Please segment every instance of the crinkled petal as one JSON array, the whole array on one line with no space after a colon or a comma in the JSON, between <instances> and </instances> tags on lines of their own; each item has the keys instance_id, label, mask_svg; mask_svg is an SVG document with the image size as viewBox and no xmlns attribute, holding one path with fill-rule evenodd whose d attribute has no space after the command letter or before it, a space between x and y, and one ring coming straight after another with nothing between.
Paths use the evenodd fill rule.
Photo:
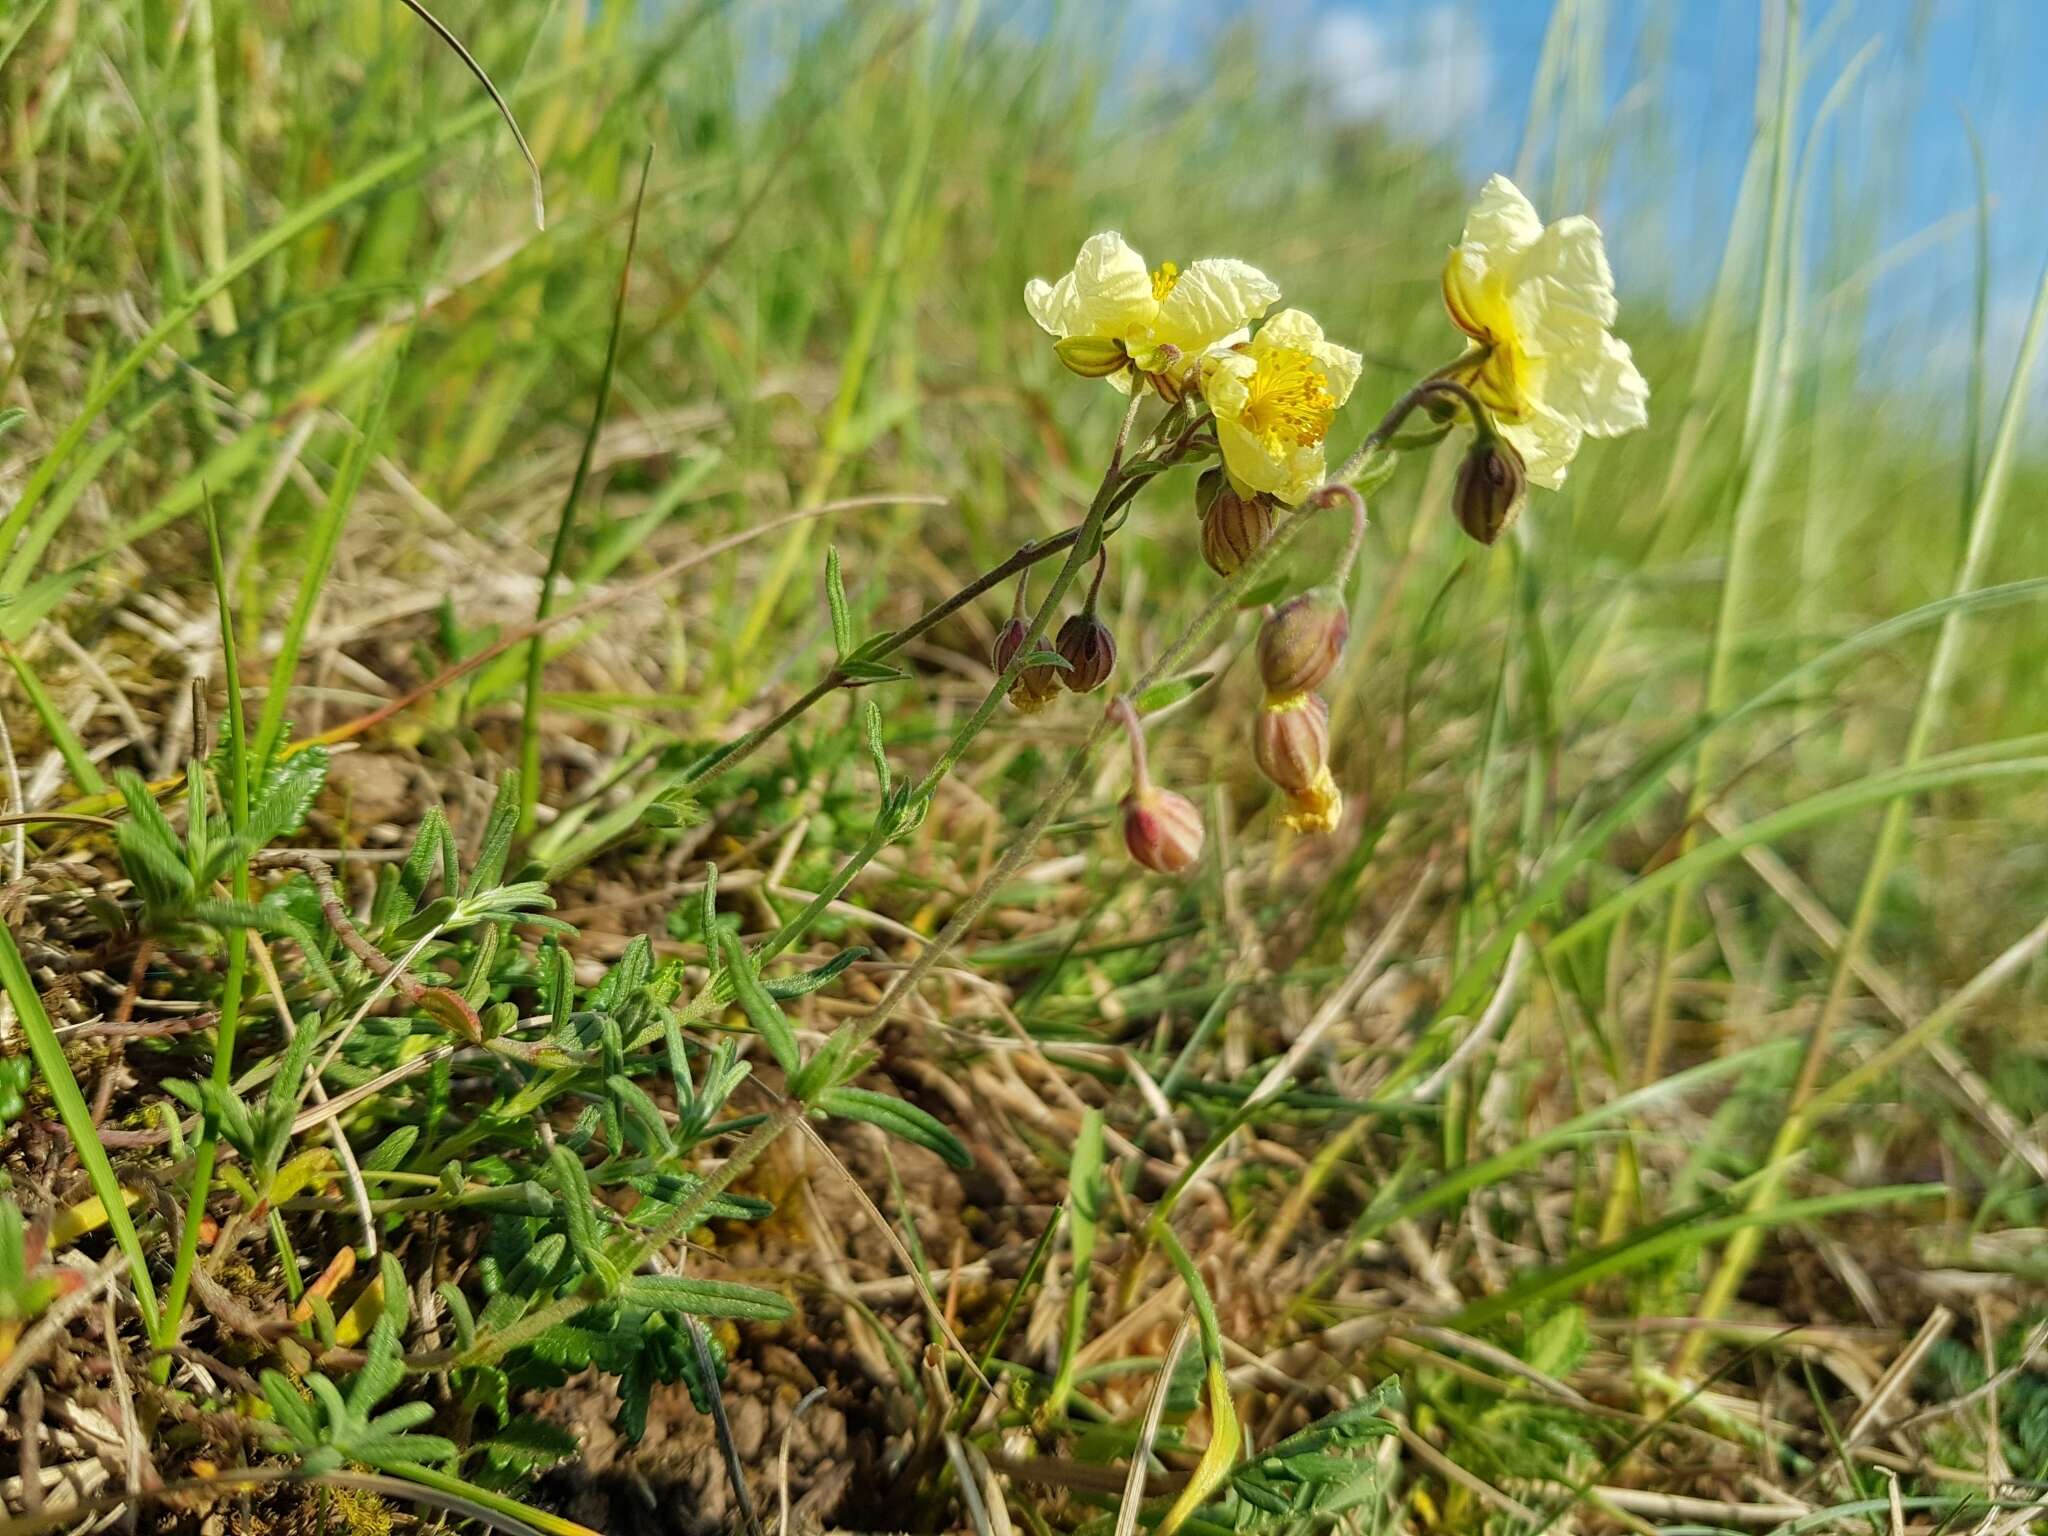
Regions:
<instances>
[{"instance_id":1,"label":"crinkled petal","mask_svg":"<svg viewBox=\"0 0 2048 1536\"><path fill-rule=\"evenodd\" d=\"M1530 484L1554 490L1563 486L1569 464L1579 449L1583 435L1578 425L1545 406L1537 405L1524 422L1500 426L1500 431L1521 454Z\"/></svg>"},{"instance_id":2,"label":"crinkled petal","mask_svg":"<svg viewBox=\"0 0 2048 1536\"><path fill-rule=\"evenodd\" d=\"M1561 373L1555 360L1550 365L1545 388L1546 405L1575 421L1588 436L1613 438L1648 426L1648 384L1634 364L1628 345L1610 334L1601 333L1594 348L1573 354L1571 368Z\"/></svg>"},{"instance_id":3,"label":"crinkled petal","mask_svg":"<svg viewBox=\"0 0 2048 1536\"><path fill-rule=\"evenodd\" d=\"M1221 343L1260 316L1279 298L1280 290L1265 274L1244 262L1225 258L1207 258L1195 261L1181 273L1161 305L1152 332L1156 343L1173 345L1192 355Z\"/></svg>"},{"instance_id":4,"label":"crinkled petal","mask_svg":"<svg viewBox=\"0 0 2048 1536\"><path fill-rule=\"evenodd\" d=\"M1285 491L1290 481L1291 466L1273 457L1259 438L1242 426L1235 416L1219 412L1216 417L1216 428L1225 466L1234 487L1241 494L1264 492L1279 495Z\"/></svg>"},{"instance_id":5,"label":"crinkled petal","mask_svg":"<svg viewBox=\"0 0 2048 1536\"><path fill-rule=\"evenodd\" d=\"M1541 219L1527 197L1506 176L1495 174L1486 182L1468 213L1461 242L1463 246L1480 248L1497 262L1504 262L1536 243L1545 231Z\"/></svg>"},{"instance_id":6,"label":"crinkled petal","mask_svg":"<svg viewBox=\"0 0 2048 1536\"><path fill-rule=\"evenodd\" d=\"M1075 277L1070 273L1051 284L1040 278L1034 278L1027 284L1024 294L1025 307L1036 323L1049 334L1061 338L1075 333L1078 307L1075 292Z\"/></svg>"},{"instance_id":7,"label":"crinkled petal","mask_svg":"<svg viewBox=\"0 0 2048 1536\"><path fill-rule=\"evenodd\" d=\"M1515 287L1538 281L1572 307L1592 317L1600 326L1612 326L1618 312L1612 276L1599 227L1588 217L1577 215L1560 219L1543 230L1540 238L1527 249L1515 271Z\"/></svg>"},{"instance_id":8,"label":"crinkled petal","mask_svg":"<svg viewBox=\"0 0 2048 1536\"><path fill-rule=\"evenodd\" d=\"M1299 444L1291 450L1283 466L1283 484L1273 493L1283 502L1291 506L1298 504L1327 480L1326 460L1323 446L1319 443L1312 446Z\"/></svg>"},{"instance_id":9,"label":"crinkled petal","mask_svg":"<svg viewBox=\"0 0 2048 1536\"><path fill-rule=\"evenodd\" d=\"M1362 360L1359 353L1326 340L1313 352L1324 370L1326 387L1339 408L1345 404L1357 382L1362 368Z\"/></svg>"},{"instance_id":10,"label":"crinkled petal","mask_svg":"<svg viewBox=\"0 0 2048 1536\"><path fill-rule=\"evenodd\" d=\"M1326 342L1320 325L1312 316L1299 309L1289 308L1276 313L1261 326L1252 343L1253 355L1260 355L1277 348L1286 348L1316 355Z\"/></svg>"},{"instance_id":11,"label":"crinkled petal","mask_svg":"<svg viewBox=\"0 0 2048 1536\"><path fill-rule=\"evenodd\" d=\"M1234 421L1241 416L1248 399L1249 383L1256 371L1256 361L1245 353L1232 351L1212 354L1205 363L1202 394L1219 422Z\"/></svg>"},{"instance_id":12,"label":"crinkled petal","mask_svg":"<svg viewBox=\"0 0 2048 1536\"><path fill-rule=\"evenodd\" d=\"M1158 312L1158 303L1153 297L1151 276L1141 256L1118 233L1111 231L1091 236L1082 247L1074 269L1076 333L1127 337L1149 328Z\"/></svg>"}]
</instances>

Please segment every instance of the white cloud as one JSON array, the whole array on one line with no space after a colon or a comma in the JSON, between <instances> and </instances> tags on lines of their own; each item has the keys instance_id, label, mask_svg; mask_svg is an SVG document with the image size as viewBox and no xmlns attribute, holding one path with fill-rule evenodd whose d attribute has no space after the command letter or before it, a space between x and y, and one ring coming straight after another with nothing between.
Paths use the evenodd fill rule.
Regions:
<instances>
[{"instance_id":1,"label":"white cloud","mask_svg":"<svg viewBox=\"0 0 2048 1536\"><path fill-rule=\"evenodd\" d=\"M1443 2L1404 12L1398 19L1378 18L1357 7L1341 6L1325 10L1315 24L1311 40L1316 71L1329 93L1331 110L1344 120L1383 120L1401 135L1434 141L1451 137L1483 109L1494 70L1484 30L1468 22L1453 3Z\"/></svg>"}]
</instances>

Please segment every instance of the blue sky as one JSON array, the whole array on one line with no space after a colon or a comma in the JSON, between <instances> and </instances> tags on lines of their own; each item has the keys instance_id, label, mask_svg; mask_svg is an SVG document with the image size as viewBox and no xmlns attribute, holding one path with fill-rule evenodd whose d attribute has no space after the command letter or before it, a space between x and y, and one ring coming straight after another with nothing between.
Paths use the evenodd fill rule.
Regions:
<instances>
[{"instance_id":1,"label":"blue sky","mask_svg":"<svg viewBox=\"0 0 2048 1536\"><path fill-rule=\"evenodd\" d=\"M1822 99L1854 60L1861 60L1832 120L1814 142L1808 206L1810 248L1883 260L1886 273L1871 285L1863 349L1867 368L1888 382L1948 384L1966 365L1975 268L1975 176L1963 112L1983 142L1991 203L1992 393L2000 391L2048 246L2048 0L1806 0L1803 26L1809 70L1798 119L1804 139ZM1609 0L1579 8L1602 19L1583 56L1597 63L1598 84L1562 157L1539 144L1529 189L1542 204L1553 186L1603 219L1624 291L1654 288L1681 309L1698 303L1717 271L1751 137L1763 12L1782 0ZM1404 132L1442 142L1477 179L1495 169L1515 170L1552 6L1548 0L1264 0L1254 11L1274 49L1315 60L1332 112L1383 118ZM1135 0L1131 37L1163 66L1200 56L1203 39L1251 11L1231 0ZM1611 151L1597 187L1585 171L1593 145ZM1815 270L1816 292L1832 276Z\"/></svg>"}]
</instances>

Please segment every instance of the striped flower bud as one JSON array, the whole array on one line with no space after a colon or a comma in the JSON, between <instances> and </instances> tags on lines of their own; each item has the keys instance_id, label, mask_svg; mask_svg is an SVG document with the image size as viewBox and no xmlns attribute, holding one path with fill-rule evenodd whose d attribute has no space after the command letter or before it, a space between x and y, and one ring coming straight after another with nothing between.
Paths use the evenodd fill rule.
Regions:
<instances>
[{"instance_id":1,"label":"striped flower bud","mask_svg":"<svg viewBox=\"0 0 2048 1536\"><path fill-rule=\"evenodd\" d=\"M1277 700L1269 699L1258 713L1254 729L1254 757L1261 772L1280 789L1292 795L1305 794L1327 770L1329 708L1320 695L1308 693Z\"/></svg>"},{"instance_id":2,"label":"striped flower bud","mask_svg":"<svg viewBox=\"0 0 2048 1536\"><path fill-rule=\"evenodd\" d=\"M1453 508L1461 526L1472 539L1489 546L1512 524L1527 494L1527 474L1521 455L1504 437L1477 438L1463 458L1453 488Z\"/></svg>"},{"instance_id":3,"label":"striped flower bud","mask_svg":"<svg viewBox=\"0 0 2048 1536\"><path fill-rule=\"evenodd\" d=\"M1070 666L1058 675L1060 683L1074 693L1085 694L1102 686L1114 671L1117 653L1113 634L1090 610L1070 616L1063 624L1057 638L1056 650Z\"/></svg>"},{"instance_id":4,"label":"striped flower bud","mask_svg":"<svg viewBox=\"0 0 2048 1536\"><path fill-rule=\"evenodd\" d=\"M1207 502L1200 521L1203 558L1218 575L1226 578L1234 574L1269 537L1274 525L1273 502L1261 493L1241 497L1218 470L1210 470L1222 482Z\"/></svg>"},{"instance_id":5,"label":"striped flower bud","mask_svg":"<svg viewBox=\"0 0 2048 1536\"><path fill-rule=\"evenodd\" d=\"M1121 802L1123 839L1130 856L1141 865L1161 874L1180 874L1197 862L1204 843L1204 828L1199 811L1186 797L1148 785L1136 788Z\"/></svg>"},{"instance_id":6,"label":"striped flower bud","mask_svg":"<svg viewBox=\"0 0 2048 1536\"><path fill-rule=\"evenodd\" d=\"M1268 615L1257 640L1258 669L1270 700L1280 701L1318 689L1334 669L1348 637L1349 618L1341 597L1333 587L1320 587L1294 597Z\"/></svg>"},{"instance_id":7,"label":"striped flower bud","mask_svg":"<svg viewBox=\"0 0 2048 1536\"><path fill-rule=\"evenodd\" d=\"M1010 686L1009 699L1022 713L1035 714L1059 695L1058 669L1049 665L1028 666L1018 674ZM991 662L999 675L1006 670L1019 653L1029 635L1029 625L1022 617L1012 616L998 633L992 649Z\"/></svg>"}]
</instances>

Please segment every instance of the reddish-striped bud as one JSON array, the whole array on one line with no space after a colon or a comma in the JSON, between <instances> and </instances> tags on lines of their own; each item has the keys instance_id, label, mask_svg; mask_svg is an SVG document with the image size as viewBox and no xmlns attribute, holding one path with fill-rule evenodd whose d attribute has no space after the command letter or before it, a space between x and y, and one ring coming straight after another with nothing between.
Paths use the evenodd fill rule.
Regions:
<instances>
[{"instance_id":1,"label":"reddish-striped bud","mask_svg":"<svg viewBox=\"0 0 2048 1536\"><path fill-rule=\"evenodd\" d=\"M1070 616L1063 624L1057 638L1056 650L1069 665L1067 670L1059 674L1059 681L1072 692L1084 694L1101 687L1113 672L1116 661L1116 645L1113 634L1090 610Z\"/></svg>"},{"instance_id":2,"label":"reddish-striped bud","mask_svg":"<svg viewBox=\"0 0 2048 1536\"><path fill-rule=\"evenodd\" d=\"M1204 829L1200 814L1192 802L1175 793L1148 786L1133 790L1121 803L1124 842L1132 858L1144 867L1163 874L1181 874L1199 859L1204 840Z\"/></svg>"},{"instance_id":3,"label":"reddish-striped bud","mask_svg":"<svg viewBox=\"0 0 2048 1536\"><path fill-rule=\"evenodd\" d=\"M1263 625L1257 641L1258 666L1267 694L1274 699L1286 699L1318 689L1337 665L1348 637L1349 616L1336 589L1324 586L1296 596L1271 613Z\"/></svg>"},{"instance_id":4,"label":"reddish-striped bud","mask_svg":"<svg viewBox=\"0 0 2048 1536\"><path fill-rule=\"evenodd\" d=\"M1009 699L1020 711L1027 714L1037 713L1056 697L1059 690L1058 669L1049 665L1028 666L1019 673L1010 686ZM992 649L991 662L999 675L1006 670L1019 653L1029 635L1029 625L1022 617L1011 617L998 633Z\"/></svg>"},{"instance_id":5,"label":"reddish-striped bud","mask_svg":"<svg viewBox=\"0 0 2048 1536\"><path fill-rule=\"evenodd\" d=\"M1197 504L1201 509L1201 540L1204 559L1219 576L1228 577L1235 573L1268 538L1274 527L1273 502L1261 493L1241 497L1219 469L1207 470L1198 486ZM1209 476L1217 477L1212 487Z\"/></svg>"},{"instance_id":6,"label":"reddish-striped bud","mask_svg":"<svg viewBox=\"0 0 2048 1536\"><path fill-rule=\"evenodd\" d=\"M1276 701L1270 699L1260 710L1254 726L1254 755L1260 771L1279 788L1291 795L1306 794L1328 767L1328 704L1318 695L1310 693Z\"/></svg>"}]
</instances>

